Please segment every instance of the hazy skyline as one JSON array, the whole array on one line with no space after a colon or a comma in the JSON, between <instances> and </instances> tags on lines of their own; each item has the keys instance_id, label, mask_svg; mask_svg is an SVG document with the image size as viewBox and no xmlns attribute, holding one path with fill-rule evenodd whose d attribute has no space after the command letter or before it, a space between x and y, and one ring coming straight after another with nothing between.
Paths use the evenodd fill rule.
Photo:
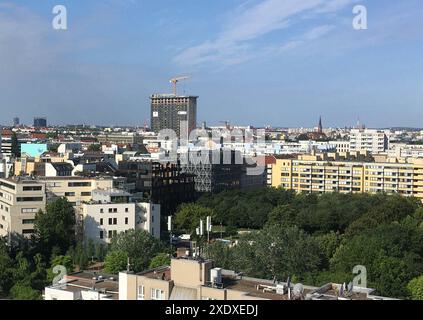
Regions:
<instances>
[{"instance_id":1,"label":"hazy skyline","mask_svg":"<svg viewBox=\"0 0 423 320\"><path fill-rule=\"evenodd\" d=\"M325 126L341 127L354 125L358 118L369 127L389 127L394 126L423 127L423 20L423 3L419 0L257 0L221 0L209 1L187 0L111 0L95 1L69 0L11 1L0 2L0 123L9 124L16 115L25 123L31 123L34 116L46 116L51 124L83 123L105 125L141 125L150 117L149 94L171 92L170 77L188 74L193 78L179 85L179 91L200 96L198 122L206 121L212 125L224 119L237 124L262 126L269 125L288 127L314 127L322 114ZM352 28L352 7L358 3L368 8L368 30L357 31ZM52 8L58 4L65 5L68 12L68 31L59 31L52 28Z\"/></svg>"}]
</instances>

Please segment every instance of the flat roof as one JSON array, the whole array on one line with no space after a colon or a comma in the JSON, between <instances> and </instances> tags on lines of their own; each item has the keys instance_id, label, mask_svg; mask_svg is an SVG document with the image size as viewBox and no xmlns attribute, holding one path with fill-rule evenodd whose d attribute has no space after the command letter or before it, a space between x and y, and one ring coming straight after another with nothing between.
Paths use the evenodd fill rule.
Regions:
<instances>
[{"instance_id":1,"label":"flat roof","mask_svg":"<svg viewBox=\"0 0 423 320\"><path fill-rule=\"evenodd\" d=\"M170 281L171 279L171 270L170 266L163 266L165 267L161 267L154 269L138 273L136 275L141 276L148 277L146 278L161 280L166 281Z\"/></svg>"},{"instance_id":2,"label":"flat roof","mask_svg":"<svg viewBox=\"0 0 423 320\"><path fill-rule=\"evenodd\" d=\"M239 278L234 276L222 275L223 289L234 290L244 292L249 296L254 297L271 300L288 300L288 294L280 294L276 293L276 288L277 284L270 281L248 278ZM305 287L303 296L306 297L306 294L310 293L314 290L303 286Z\"/></svg>"},{"instance_id":3,"label":"flat roof","mask_svg":"<svg viewBox=\"0 0 423 320\"><path fill-rule=\"evenodd\" d=\"M93 193L95 193L107 196L131 196L131 194L123 190L114 188L112 189L97 189L93 190Z\"/></svg>"}]
</instances>

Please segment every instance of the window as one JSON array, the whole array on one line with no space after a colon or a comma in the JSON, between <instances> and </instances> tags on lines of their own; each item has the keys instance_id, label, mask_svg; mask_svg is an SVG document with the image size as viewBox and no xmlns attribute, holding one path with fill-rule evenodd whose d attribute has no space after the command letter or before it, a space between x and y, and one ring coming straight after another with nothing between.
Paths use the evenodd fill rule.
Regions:
<instances>
[{"instance_id":1,"label":"window","mask_svg":"<svg viewBox=\"0 0 423 320\"><path fill-rule=\"evenodd\" d=\"M39 202L43 201L43 197L17 197L17 202Z\"/></svg>"},{"instance_id":2,"label":"window","mask_svg":"<svg viewBox=\"0 0 423 320\"><path fill-rule=\"evenodd\" d=\"M3 186L9 189L14 190L15 190L15 186L7 183L5 182L0 182L0 186Z\"/></svg>"},{"instance_id":3,"label":"window","mask_svg":"<svg viewBox=\"0 0 423 320\"><path fill-rule=\"evenodd\" d=\"M23 231L22 229L22 234L33 234L35 231L32 229L24 229Z\"/></svg>"},{"instance_id":4,"label":"window","mask_svg":"<svg viewBox=\"0 0 423 320\"><path fill-rule=\"evenodd\" d=\"M125 217L125 223L127 226L128 222L128 217Z\"/></svg>"},{"instance_id":5,"label":"window","mask_svg":"<svg viewBox=\"0 0 423 320\"><path fill-rule=\"evenodd\" d=\"M69 182L68 185L68 187L91 187L91 182Z\"/></svg>"},{"instance_id":6,"label":"window","mask_svg":"<svg viewBox=\"0 0 423 320\"><path fill-rule=\"evenodd\" d=\"M117 225L117 218L113 218L113 224L116 225Z\"/></svg>"},{"instance_id":7,"label":"window","mask_svg":"<svg viewBox=\"0 0 423 320\"><path fill-rule=\"evenodd\" d=\"M65 192L65 196L67 197L71 196L75 196L75 192Z\"/></svg>"},{"instance_id":8,"label":"window","mask_svg":"<svg viewBox=\"0 0 423 320\"><path fill-rule=\"evenodd\" d=\"M129 209L127 208L125 208L125 212L128 213L129 211Z\"/></svg>"},{"instance_id":9,"label":"window","mask_svg":"<svg viewBox=\"0 0 423 320\"><path fill-rule=\"evenodd\" d=\"M112 230L109 230L108 233L108 238L112 238L113 234Z\"/></svg>"},{"instance_id":10,"label":"window","mask_svg":"<svg viewBox=\"0 0 423 320\"><path fill-rule=\"evenodd\" d=\"M151 289L151 300L164 300L164 291L159 289Z\"/></svg>"},{"instance_id":11,"label":"window","mask_svg":"<svg viewBox=\"0 0 423 320\"><path fill-rule=\"evenodd\" d=\"M39 209L35 208L22 208L21 211L21 213L37 213Z\"/></svg>"},{"instance_id":12,"label":"window","mask_svg":"<svg viewBox=\"0 0 423 320\"><path fill-rule=\"evenodd\" d=\"M23 189L23 191L40 191L42 190L42 186L24 186Z\"/></svg>"},{"instance_id":13,"label":"window","mask_svg":"<svg viewBox=\"0 0 423 320\"><path fill-rule=\"evenodd\" d=\"M110 207L108 210L109 213L112 213L113 211L112 207L111 209Z\"/></svg>"},{"instance_id":14,"label":"window","mask_svg":"<svg viewBox=\"0 0 423 320\"><path fill-rule=\"evenodd\" d=\"M145 296L145 292L144 294L145 289L143 285L142 285L138 287L138 300L144 300Z\"/></svg>"},{"instance_id":15,"label":"window","mask_svg":"<svg viewBox=\"0 0 423 320\"><path fill-rule=\"evenodd\" d=\"M104 213L104 209L102 207L100 210L100 213Z\"/></svg>"},{"instance_id":16,"label":"window","mask_svg":"<svg viewBox=\"0 0 423 320\"><path fill-rule=\"evenodd\" d=\"M103 218L100 218L100 225L103 225Z\"/></svg>"},{"instance_id":17,"label":"window","mask_svg":"<svg viewBox=\"0 0 423 320\"><path fill-rule=\"evenodd\" d=\"M91 192L81 192L81 196L91 196Z\"/></svg>"},{"instance_id":18,"label":"window","mask_svg":"<svg viewBox=\"0 0 423 320\"><path fill-rule=\"evenodd\" d=\"M36 219L23 219L22 222L22 224L34 224L35 220Z\"/></svg>"},{"instance_id":19,"label":"window","mask_svg":"<svg viewBox=\"0 0 423 320\"><path fill-rule=\"evenodd\" d=\"M103 231L100 231L100 239L103 239L104 236Z\"/></svg>"},{"instance_id":20,"label":"window","mask_svg":"<svg viewBox=\"0 0 423 320\"><path fill-rule=\"evenodd\" d=\"M108 224L111 225L113 224L113 219L111 218L108 219Z\"/></svg>"}]
</instances>

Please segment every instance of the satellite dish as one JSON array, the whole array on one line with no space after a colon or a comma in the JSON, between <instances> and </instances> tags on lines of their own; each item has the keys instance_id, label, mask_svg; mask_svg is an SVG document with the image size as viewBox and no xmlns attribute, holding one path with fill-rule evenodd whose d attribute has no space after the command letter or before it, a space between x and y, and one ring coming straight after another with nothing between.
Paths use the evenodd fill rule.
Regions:
<instances>
[{"instance_id":1,"label":"satellite dish","mask_svg":"<svg viewBox=\"0 0 423 320\"><path fill-rule=\"evenodd\" d=\"M301 296L303 294L304 290L304 288L302 284L301 283L297 283L296 285L295 283L293 290L293 294L296 296Z\"/></svg>"}]
</instances>

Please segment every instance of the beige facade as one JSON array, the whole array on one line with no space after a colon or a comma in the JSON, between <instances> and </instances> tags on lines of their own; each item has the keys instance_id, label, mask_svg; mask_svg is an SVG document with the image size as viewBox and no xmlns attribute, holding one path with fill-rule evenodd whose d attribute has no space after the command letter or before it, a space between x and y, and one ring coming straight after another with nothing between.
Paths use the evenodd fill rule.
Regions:
<instances>
[{"instance_id":1,"label":"beige facade","mask_svg":"<svg viewBox=\"0 0 423 320\"><path fill-rule=\"evenodd\" d=\"M6 236L9 232L29 236L34 232L34 221L36 213L40 210L45 210L46 200L44 184L33 180L13 179L0 179L0 236Z\"/></svg>"},{"instance_id":2,"label":"beige facade","mask_svg":"<svg viewBox=\"0 0 423 320\"><path fill-rule=\"evenodd\" d=\"M375 156L373 160L362 154L357 154L352 158L350 153L342 154L301 155L293 158L279 158L272 166L272 187L281 187L299 192L318 193L336 192L345 193L377 193L400 194L406 196L413 196L423 201L423 159L411 158L391 158L384 156Z\"/></svg>"},{"instance_id":3,"label":"beige facade","mask_svg":"<svg viewBox=\"0 0 423 320\"><path fill-rule=\"evenodd\" d=\"M60 197L65 197L73 206L80 206L84 202L88 202L92 200L92 192L97 189L109 189L113 188L113 178L109 177L94 178L78 177L40 177L38 180L45 183L46 187L46 191L49 198Z\"/></svg>"},{"instance_id":4,"label":"beige facade","mask_svg":"<svg viewBox=\"0 0 423 320\"><path fill-rule=\"evenodd\" d=\"M225 280L214 281L213 276L214 272L220 273L222 269L215 269L213 261L209 260L200 260L189 258L172 258L170 267L163 267L137 274L122 272L119 275L119 299L122 300L260 300L281 299L284 297L268 293L262 293L261 289L257 289L257 284L253 281L234 280L233 276L225 276ZM259 280L267 283L270 281L264 280ZM226 286L222 283L224 282L229 284Z\"/></svg>"},{"instance_id":5,"label":"beige facade","mask_svg":"<svg viewBox=\"0 0 423 320\"><path fill-rule=\"evenodd\" d=\"M356 287L347 292L341 293L341 284L329 283L319 287L310 286L288 282L275 282L270 280L251 278L238 274L233 271L214 268L214 262L210 260L196 259L190 257L172 258L171 265L158 268L137 274L122 271L119 275L119 300L392 300L392 298L373 296L375 289ZM301 288L299 292L294 288Z\"/></svg>"}]
</instances>

